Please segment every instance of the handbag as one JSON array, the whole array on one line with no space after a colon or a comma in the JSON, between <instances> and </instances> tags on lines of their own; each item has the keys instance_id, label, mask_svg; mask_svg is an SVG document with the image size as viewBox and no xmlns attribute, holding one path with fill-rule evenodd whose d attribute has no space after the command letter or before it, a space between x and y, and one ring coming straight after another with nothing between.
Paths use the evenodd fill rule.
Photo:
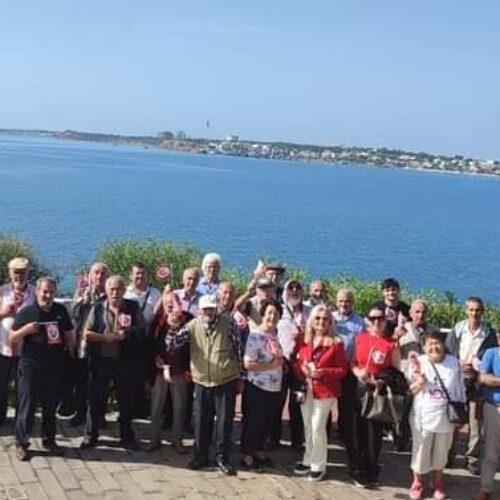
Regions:
<instances>
[{"instance_id":1,"label":"handbag","mask_svg":"<svg viewBox=\"0 0 500 500\"><path fill-rule=\"evenodd\" d=\"M401 410L404 404L404 396L394 395L388 384L383 391L377 386L374 390L365 385L364 392L360 397L361 417L369 420L373 420L377 422L391 424L398 424L401 419L398 415L402 414Z\"/></svg>"},{"instance_id":2,"label":"handbag","mask_svg":"<svg viewBox=\"0 0 500 500\"><path fill-rule=\"evenodd\" d=\"M446 388L442 379L439 374L437 369L432 361L429 361L435 373L439 383L446 397L447 401L447 415L448 419L451 424L462 425L468 423L468 418L467 407L465 403L458 401L452 401L447 389Z\"/></svg>"}]
</instances>

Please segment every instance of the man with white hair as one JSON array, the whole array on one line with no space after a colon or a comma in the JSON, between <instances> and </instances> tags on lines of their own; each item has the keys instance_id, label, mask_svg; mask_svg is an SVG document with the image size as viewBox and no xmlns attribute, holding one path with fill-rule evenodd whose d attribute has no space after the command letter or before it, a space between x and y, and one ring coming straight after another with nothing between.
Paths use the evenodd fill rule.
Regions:
<instances>
[{"instance_id":1,"label":"man with white hair","mask_svg":"<svg viewBox=\"0 0 500 500\"><path fill-rule=\"evenodd\" d=\"M221 281L219 275L222 264L222 260L220 255L216 253L209 253L204 256L202 263L202 268L203 276L198 283L197 290L201 295L216 295L218 291Z\"/></svg>"},{"instance_id":2,"label":"man with white hair","mask_svg":"<svg viewBox=\"0 0 500 500\"><path fill-rule=\"evenodd\" d=\"M15 314L25 307L32 305L35 301L35 288L27 282L29 267L29 263L27 259L22 257L18 257L9 261L8 265L9 283L0 287L0 425L5 424L8 402L8 390L10 381L14 380L17 387L17 366L21 344L16 345L11 343L9 339L9 333L14 322Z\"/></svg>"}]
</instances>

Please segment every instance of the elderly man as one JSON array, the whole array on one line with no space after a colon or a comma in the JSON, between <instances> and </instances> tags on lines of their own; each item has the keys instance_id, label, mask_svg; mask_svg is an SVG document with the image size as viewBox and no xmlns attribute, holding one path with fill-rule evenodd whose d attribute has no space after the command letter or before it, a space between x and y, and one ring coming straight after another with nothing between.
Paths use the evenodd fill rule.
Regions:
<instances>
[{"instance_id":1,"label":"elderly man","mask_svg":"<svg viewBox=\"0 0 500 500\"><path fill-rule=\"evenodd\" d=\"M62 450L56 443L56 409L59 397L60 379L65 376L61 371L65 343L70 353L74 354L75 342L72 323L64 306L54 302L56 291L56 281L50 277L43 277L38 279L36 287L36 300L33 305L24 307L16 316L10 335L10 340L14 343L22 342L22 348L18 370L18 407L16 419L16 455L20 461L28 460L29 437L33 427L35 411L40 403L42 407L42 445L48 452L62 456Z\"/></svg>"},{"instance_id":2,"label":"elderly man","mask_svg":"<svg viewBox=\"0 0 500 500\"><path fill-rule=\"evenodd\" d=\"M183 276L183 288L181 289L175 290L175 293L180 300L181 301L182 309L185 313L189 313L193 317L197 315L198 309L198 302L201 296L197 289L200 277L199 269L195 267L184 269Z\"/></svg>"},{"instance_id":3,"label":"elderly man","mask_svg":"<svg viewBox=\"0 0 500 500\"><path fill-rule=\"evenodd\" d=\"M337 292L336 299L336 309L333 313L337 332L344 342L344 349L349 365L352 360L356 338L365 328L365 324L364 319L353 310L354 304L354 294L352 290L346 288L342 288ZM353 465L356 461L351 454L354 448L351 445L355 435L353 426L354 420L354 407L356 400L356 379L350 370L345 378L341 381L341 396L338 401L338 436L341 440L345 441L350 469L354 469Z\"/></svg>"},{"instance_id":4,"label":"elderly man","mask_svg":"<svg viewBox=\"0 0 500 500\"><path fill-rule=\"evenodd\" d=\"M207 253L202 260L202 269L203 275L197 287L197 291L202 295L207 295L205 294L213 295L217 294L221 282L219 275L222 264L222 260L220 255L215 253Z\"/></svg>"},{"instance_id":5,"label":"elderly man","mask_svg":"<svg viewBox=\"0 0 500 500\"><path fill-rule=\"evenodd\" d=\"M199 304L200 314L179 331L176 336L167 336L165 340L167 350L175 350L188 343L190 347L190 363L192 376L195 386L195 456L188 466L194 470L208 466L208 456L213 432L214 418L216 416L216 461L220 472L226 475L234 475L237 471L230 465L229 458L236 392L241 368L241 358L239 332L230 315L218 312L216 296L207 294L201 297Z\"/></svg>"},{"instance_id":6,"label":"elderly man","mask_svg":"<svg viewBox=\"0 0 500 500\"><path fill-rule=\"evenodd\" d=\"M9 339L9 333L12 327L15 316L20 310L27 306L33 305L35 301L35 288L27 282L29 263L27 259L22 257L18 257L11 260L8 265L9 283L0 287L0 425L4 424L6 419L8 403L8 390L10 381L14 380L17 386L17 365L19 357L19 350L20 344L14 346Z\"/></svg>"},{"instance_id":7,"label":"elderly man","mask_svg":"<svg viewBox=\"0 0 500 500\"><path fill-rule=\"evenodd\" d=\"M131 424L133 409L133 394L131 390L137 373L138 357L143 351L144 339L144 321L141 309L138 303L124 298L125 290L125 280L119 276L112 276L105 281L106 300L96 302L89 313L83 337L89 345L90 402L82 448L92 448L98 444L99 424L105 409L108 387L112 379L115 384L120 415L120 436L122 446L129 449L137 449L137 445Z\"/></svg>"},{"instance_id":8,"label":"elderly man","mask_svg":"<svg viewBox=\"0 0 500 500\"><path fill-rule=\"evenodd\" d=\"M76 358L73 363L73 376L70 389L75 413L70 422L70 426L77 426L83 424L85 421L88 397L88 354L87 343L83 337L85 325L92 307L98 302L105 300L105 282L109 275L109 270L106 264L101 262L97 262L91 265L89 273L89 282L88 286L82 287L78 287L75 291L73 304L70 311L70 315L74 326L77 345L77 349Z\"/></svg>"},{"instance_id":9,"label":"elderly man","mask_svg":"<svg viewBox=\"0 0 500 500\"><path fill-rule=\"evenodd\" d=\"M261 316L260 311L261 305L264 301L272 299L274 296L274 285L272 281L264 276L250 282L245 293L238 298L234 307L248 319L248 325L251 331L257 329L261 322Z\"/></svg>"},{"instance_id":10,"label":"elderly man","mask_svg":"<svg viewBox=\"0 0 500 500\"><path fill-rule=\"evenodd\" d=\"M426 332L433 331L439 331L440 328L427 322L428 305L425 300L417 298L411 304L409 314L411 320L401 327L404 333L399 338L399 347L401 355L401 371L406 372L409 356L413 353L418 355L423 353L424 336Z\"/></svg>"},{"instance_id":11,"label":"elderly man","mask_svg":"<svg viewBox=\"0 0 500 500\"><path fill-rule=\"evenodd\" d=\"M477 406L478 372L481 359L488 348L497 346L497 338L494 330L483 320L484 306L483 301L477 297L468 297L465 306L466 319L457 323L447 336L446 345L448 351L459 359L464 379L469 410L468 441L466 453L467 468L472 475L480 475L479 459L481 428L477 413ZM453 450L449 457L451 462L453 459Z\"/></svg>"}]
</instances>

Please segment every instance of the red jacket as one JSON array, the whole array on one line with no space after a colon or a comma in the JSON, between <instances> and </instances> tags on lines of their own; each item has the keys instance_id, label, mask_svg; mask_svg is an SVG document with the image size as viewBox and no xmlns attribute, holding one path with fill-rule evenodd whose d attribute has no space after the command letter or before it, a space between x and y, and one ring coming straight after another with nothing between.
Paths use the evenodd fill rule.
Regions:
<instances>
[{"instance_id":1,"label":"red jacket","mask_svg":"<svg viewBox=\"0 0 500 500\"><path fill-rule=\"evenodd\" d=\"M314 362L317 369L323 370L323 375L317 379L309 379L312 384L312 391L314 399L336 398L340 396L340 385L342 378L348 373L348 364L345 355L343 342L339 341L335 341L330 345L321 345L313 350L312 343L306 344L302 344L293 363L293 370L298 380L305 381L306 377L301 369L304 363Z\"/></svg>"}]
</instances>

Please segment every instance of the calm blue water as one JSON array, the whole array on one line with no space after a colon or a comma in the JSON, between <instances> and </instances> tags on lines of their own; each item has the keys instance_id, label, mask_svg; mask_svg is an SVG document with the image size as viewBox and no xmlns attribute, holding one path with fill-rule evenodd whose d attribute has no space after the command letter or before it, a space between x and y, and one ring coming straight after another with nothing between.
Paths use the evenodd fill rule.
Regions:
<instances>
[{"instance_id":1,"label":"calm blue water","mask_svg":"<svg viewBox=\"0 0 500 500\"><path fill-rule=\"evenodd\" d=\"M228 264L250 269L260 254L272 255L288 263L307 267L313 275L345 273L376 279L394 275L415 290L430 287L441 291L452 290L462 297L475 293L495 302L500 302L498 249L500 245L500 182L495 179L466 177L360 167L346 167L198 155L186 155L148 149L0 135L0 231L22 235L32 241L45 262L60 269L71 270L80 264L90 262L99 244L109 238L156 236L180 242L193 242L203 250L220 252Z\"/></svg>"}]
</instances>

